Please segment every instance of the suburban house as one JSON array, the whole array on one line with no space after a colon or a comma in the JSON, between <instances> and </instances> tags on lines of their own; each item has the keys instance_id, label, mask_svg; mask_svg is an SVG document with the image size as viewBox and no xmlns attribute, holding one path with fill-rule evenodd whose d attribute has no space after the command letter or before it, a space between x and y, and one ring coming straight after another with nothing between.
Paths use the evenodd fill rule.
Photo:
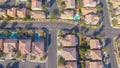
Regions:
<instances>
[{"instance_id":1,"label":"suburban house","mask_svg":"<svg viewBox=\"0 0 120 68\"><path fill-rule=\"evenodd\" d=\"M86 68L104 68L103 62L101 61L98 62L94 61L90 61L87 65L86 63Z\"/></svg>"},{"instance_id":2,"label":"suburban house","mask_svg":"<svg viewBox=\"0 0 120 68\"><path fill-rule=\"evenodd\" d=\"M62 65L58 65L58 68L77 68L77 61L76 63L77 59L76 46L77 45L76 36L77 35L71 34L67 34L65 33L64 37L60 37L58 40L58 42L60 45L61 47L62 45L62 48L59 53L59 57L63 58L63 59L65 62L66 63ZM60 60L60 59L59 58L59 60Z\"/></svg>"},{"instance_id":3,"label":"suburban house","mask_svg":"<svg viewBox=\"0 0 120 68\"><path fill-rule=\"evenodd\" d=\"M62 46L63 47L76 47L76 42L77 44L76 40L76 36L71 34L69 34L64 37L60 38L59 42Z\"/></svg>"},{"instance_id":4,"label":"suburban house","mask_svg":"<svg viewBox=\"0 0 120 68\"><path fill-rule=\"evenodd\" d=\"M26 55L30 54L31 50L31 39L20 39L19 42L19 50L22 56L23 54L23 56Z\"/></svg>"},{"instance_id":5,"label":"suburban house","mask_svg":"<svg viewBox=\"0 0 120 68\"><path fill-rule=\"evenodd\" d=\"M37 20L41 20L46 18L45 12L39 11L31 11L31 18Z\"/></svg>"},{"instance_id":6,"label":"suburban house","mask_svg":"<svg viewBox=\"0 0 120 68\"><path fill-rule=\"evenodd\" d=\"M120 65L120 38L118 37L115 42L114 44L115 54L116 52L116 57L118 65Z\"/></svg>"},{"instance_id":7,"label":"suburban house","mask_svg":"<svg viewBox=\"0 0 120 68\"><path fill-rule=\"evenodd\" d=\"M16 53L18 49L17 47L19 46L17 46L18 40L16 39L5 39L4 42L3 46L4 46L3 52L6 54L9 54L10 56L14 56Z\"/></svg>"},{"instance_id":8,"label":"suburban house","mask_svg":"<svg viewBox=\"0 0 120 68\"><path fill-rule=\"evenodd\" d=\"M91 39L90 42L90 48L93 49L101 49L102 45L100 43L98 39Z\"/></svg>"},{"instance_id":9,"label":"suburban house","mask_svg":"<svg viewBox=\"0 0 120 68\"><path fill-rule=\"evenodd\" d=\"M76 48L63 48L60 54L64 59L65 61L69 61L72 60L76 61Z\"/></svg>"},{"instance_id":10,"label":"suburban house","mask_svg":"<svg viewBox=\"0 0 120 68\"><path fill-rule=\"evenodd\" d=\"M32 43L32 54L36 56L37 55L41 57L45 56L45 40L41 38L40 34L37 32L34 34L34 41Z\"/></svg>"},{"instance_id":11,"label":"suburban house","mask_svg":"<svg viewBox=\"0 0 120 68\"><path fill-rule=\"evenodd\" d=\"M90 13L95 13L96 14L97 13L97 9L95 8L81 8L82 15L86 15Z\"/></svg>"},{"instance_id":12,"label":"suburban house","mask_svg":"<svg viewBox=\"0 0 120 68\"><path fill-rule=\"evenodd\" d=\"M74 9L75 7L75 0L62 0L65 4L66 5L66 9Z\"/></svg>"},{"instance_id":13,"label":"suburban house","mask_svg":"<svg viewBox=\"0 0 120 68\"><path fill-rule=\"evenodd\" d=\"M63 10L65 11L61 13L60 18L63 19L68 19L73 20L74 16L74 10L65 9L67 10Z\"/></svg>"},{"instance_id":14,"label":"suburban house","mask_svg":"<svg viewBox=\"0 0 120 68\"><path fill-rule=\"evenodd\" d=\"M65 68L63 67L68 68L77 68L77 62L76 61L77 59L76 54L77 56L76 52L76 48L63 48L60 54L60 56L64 59L67 64L64 65L59 67L60 68Z\"/></svg>"},{"instance_id":15,"label":"suburban house","mask_svg":"<svg viewBox=\"0 0 120 68\"><path fill-rule=\"evenodd\" d=\"M15 7L8 9L7 10L7 15L11 17L16 18L17 8L13 8Z\"/></svg>"},{"instance_id":16,"label":"suburban house","mask_svg":"<svg viewBox=\"0 0 120 68\"><path fill-rule=\"evenodd\" d=\"M91 59L94 60L102 60L102 54L101 50L91 50L90 55Z\"/></svg>"},{"instance_id":17,"label":"suburban house","mask_svg":"<svg viewBox=\"0 0 120 68\"><path fill-rule=\"evenodd\" d=\"M62 0L63 2L64 4L65 2L66 7L64 11L61 13L60 18L63 19L68 19L73 20L74 16L74 10L73 10L75 7L75 0Z\"/></svg>"},{"instance_id":18,"label":"suburban house","mask_svg":"<svg viewBox=\"0 0 120 68\"><path fill-rule=\"evenodd\" d=\"M6 10L1 8L0 9L0 19L6 18L7 17L6 14Z\"/></svg>"},{"instance_id":19,"label":"suburban house","mask_svg":"<svg viewBox=\"0 0 120 68\"><path fill-rule=\"evenodd\" d=\"M93 25L97 25L98 24L100 19L99 19L98 15L97 15L93 13L89 13L91 14L87 14L85 17L85 23L88 24Z\"/></svg>"},{"instance_id":20,"label":"suburban house","mask_svg":"<svg viewBox=\"0 0 120 68\"><path fill-rule=\"evenodd\" d=\"M22 18L26 17L27 13L27 9L25 8L19 8L21 9L17 9L17 14L18 18Z\"/></svg>"},{"instance_id":21,"label":"suburban house","mask_svg":"<svg viewBox=\"0 0 120 68\"><path fill-rule=\"evenodd\" d=\"M42 10L42 0L32 0L31 3L31 9L34 10Z\"/></svg>"},{"instance_id":22,"label":"suburban house","mask_svg":"<svg viewBox=\"0 0 120 68\"><path fill-rule=\"evenodd\" d=\"M44 57L42 56L45 56L45 49L44 40L38 40L40 41L36 41L32 42L32 55Z\"/></svg>"},{"instance_id":23,"label":"suburban house","mask_svg":"<svg viewBox=\"0 0 120 68\"><path fill-rule=\"evenodd\" d=\"M96 7L97 3L98 5L98 0L83 0L83 7L90 7L88 8L92 7Z\"/></svg>"}]
</instances>

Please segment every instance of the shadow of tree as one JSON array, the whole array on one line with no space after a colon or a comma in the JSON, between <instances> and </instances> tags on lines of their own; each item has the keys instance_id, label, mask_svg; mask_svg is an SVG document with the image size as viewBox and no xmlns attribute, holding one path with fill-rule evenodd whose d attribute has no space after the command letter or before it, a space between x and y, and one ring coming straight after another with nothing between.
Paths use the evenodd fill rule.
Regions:
<instances>
[{"instance_id":1,"label":"shadow of tree","mask_svg":"<svg viewBox=\"0 0 120 68\"><path fill-rule=\"evenodd\" d=\"M42 68L40 67L42 66L38 65L34 68Z\"/></svg>"},{"instance_id":2,"label":"shadow of tree","mask_svg":"<svg viewBox=\"0 0 120 68\"><path fill-rule=\"evenodd\" d=\"M4 68L4 65L2 64L0 64L0 68Z\"/></svg>"},{"instance_id":3,"label":"shadow of tree","mask_svg":"<svg viewBox=\"0 0 120 68\"><path fill-rule=\"evenodd\" d=\"M105 47L109 45L112 41L111 42L111 38L106 38L105 41Z\"/></svg>"},{"instance_id":4,"label":"shadow of tree","mask_svg":"<svg viewBox=\"0 0 120 68\"><path fill-rule=\"evenodd\" d=\"M77 33L79 32L79 27L77 26L74 27L70 30L73 31L74 29L75 33Z\"/></svg>"}]
</instances>

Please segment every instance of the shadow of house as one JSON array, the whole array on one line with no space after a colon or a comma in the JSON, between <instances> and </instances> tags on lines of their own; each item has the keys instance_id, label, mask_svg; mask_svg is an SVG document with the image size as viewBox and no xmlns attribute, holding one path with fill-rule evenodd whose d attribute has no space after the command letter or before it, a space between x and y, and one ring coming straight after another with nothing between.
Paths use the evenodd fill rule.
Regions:
<instances>
[{"instance_id":1,"label":"shadow of house","mask_svg":"<svg viewBox=\"0 0 120 68\"><path fill-rule=\"evenodd\" d=\"M42 66L38 65L34 68L42 68L40 67Z\"/></svg>"},{"instance_id":2,"label":"shadow of house","mask_svg":"<svg viewBox=\"0 0 120 68\"><path fill-rule=\"evenodd\" d=\"M51 39L51 35L49 34L49 30L45 27L40 28L46 33L45 44L45 53L48 49L49 44L50 46Z\"/></svg>"},{"instance_id":3,"label":"shadow of house","mask_svg":"<svg viewBox=\"0 0 120 68\"><path fill-rule=\"evenodd\" d=\"M12 24L12 28L15 28L16 27L18 23L16 22Z\"/></svg>"},{"instance_id":4,"label":"shadow of house","mask_svg":"<svg viewBox=\"0 0 120 68\"><path fill-rule=\"evenodd\" d=\"M112 41L111 42L111 38L106 38L105 41L105 47L109 45Z\"/></svg>"},{"instance_id":5,"label":"shadow of house","mask_svg":"<svg viewBox=\"0 0 120 68\"><path fill-rule=\"evenodd\" d=\"M11 67L12 68L19 68L19 62L14 62Z\"/></svg>"},{"instance_id":6,"label":"shadow of house","mask_svg":"<svg viewBox=\"0 0 120 68\"><path fill-rule=\"evenodd\" d=\"M74 27L70 30L73 31L74 29L75 33L77 33L79 32L79 27L77 26Z\"/></svg>"},{"instance_id":7,"label":"shadow of house","mask_svg":"<svg viewBox=\"0 0 120 68\"><path fill-rule=\"evenodd\" d=\"M30 24L26 24L25 27L28 29L32 29L33 27L33 23L28 23Z\"/></svg>"},{"instance_id":8,"label":"shadow of house","mask_svg":"<svg viewBox=\"0 0 120 68\"><path fill-rule=\"evenodd\" d=\"M52 7L52 6L55 2L55 0L50 0L50 5L48 6Z\"/></svg>"},{"instance_id":9,"label":"shadow of house","mask_svg":"<svg viewBox=\"0 0 120 68\"><path fill-rule=\"evenodd\" d=\"M13 68L11 66L11 62L7 64L6 67L7 68Z\"/></svg>"},{"instance_id":10,"label":"shadow of house","mask_svg":"<svg viewBox=\"0 0 120 68\"><path fill-rule=\"evenodd\" d=\"M8 23L7 22L3 22L2 24L1 22L0 29L4 29L7 25Z\"/></svg>"},{"instance_id":11,"label":"shadow of house","mask_svg":"<svg viewBox=\"0 0 120 68\"><path fill-rule=\"evenodd\" d=\"M4 68L4 65L2 64L0 64L0 68Z\"/></svg>"}]
</instances>

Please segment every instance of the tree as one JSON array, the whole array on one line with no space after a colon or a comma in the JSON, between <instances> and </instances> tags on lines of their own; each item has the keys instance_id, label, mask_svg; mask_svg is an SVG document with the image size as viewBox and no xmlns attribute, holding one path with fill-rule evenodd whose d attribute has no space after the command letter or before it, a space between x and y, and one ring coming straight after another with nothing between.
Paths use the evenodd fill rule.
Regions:
<instances>
[{"instance_id":1,"label":"tree","mask_svg":"<svg viewBox=\"0 0 120 68\"><path fill-rule=\"evenodd\" d=\"M79 50L79 54L81 58L84 58L85 56L85 49L84 48L80 48Z\"/></svg>"},{"instance_id":2,"label":"tree","mask_svg":"<svg viewBox=\"0 0 120 68\"><path fill-rule=\"evenodd\" d=\"M118 20L117 19L113 19L112 22L113 26L117 25L118 24Z\"/></svg>"},{"instance_id":3,"label":"tree","mask_svg":"<svg viewBox=\"0 0 120 68\"><path fill-rule=\"evenodd\" d=\"M63 65L65 62L65 60L61 57L58 62L58 65Z\"/></svg>"},{"instance_id":4,"label":"tree","mask_svg":"<svg viewBox=\"0 0 120 68\"><path fill-rule=\"evenodd\" d=\"M98 34L97 33L96 38L100 39L102 37L101 34Z\"/></svg>"},{"instance_id":5,"label":"tree","mask_svg":"<svg viewBox=\"0 0 120 68\"><path fill-rule=\"evenodd\" d=\"M63 1L60 6L60 9L63 13L66 7L66 5L64 1Z\"/></svg>"},{"instance_id":6,"label":"tree","mask_svg":"<svg viewBox=\"0 0 120 68\"><path fill-rule=\"evenodd\" d=\"M77 4L78 2L77 7L77 8L81 9L83 6L82 0L77 0Z\"/></svg>"},{"instance_id":7,"label":"tree","mask_svg":"<svg viewBox=\"0 0 120 68\"><path fill-rule=\"evenodd\" d=\"M11 19L7 17L7 18L4 19L3 22L7 22L11 20Z\"/></svg>"},{"instance_id":8,"label":"tree","mask_svg":"<svg viewBox=\"0 0 120 68\"><path fill-rule=\"evenodd\" d=\"M53 13L50 14L50 19L57 19L56 15Z\"/></svg>"},{"instance_id":9,"label":"tree","mask_svg":"<svg viewBox=\"0 0 120 68\"><path fill-rule=\"evenodd\" d=\"M108 2L109 6L109 7L113 7L113 6L112 2Z\"/></svg>"},{"instance_id":10,"label":"tree","mask_svg":"<svg viewBox=\"0 0 120 68\"><path fill-rule=\"evenodd\" d=\"M22 35L23 34L27 31L27 28L25 26L21 31Z\"/></svg>"},{"instance_id":11,"label":"tree","mask_svg":"<svg viewBox=\"0 0 120 68\"><path fill-rule=\"evenodd\" d=\"M47 5L42 5L42 10L45 11L47 10Z\"/></svg>"},{"instance_id":12,"label":"tree","mask_svg":"<svg viewBox=\"0 0 120 68\"><path fill-rule=\"evenodd\" d=\"M60 30L58 30L58 35L60 38L63 34L64 33Z\"/></svg>"},{"instance_id":13,"label":"tree","mask_svg":"<svg viewBox=\"0 0 120 68\"><path fill-rule=\"evenodd\" d=\"M99 5L95 8L97 8L97 11L102 11L103 9L104 8L100 5Z\"/></svg>"},{"instance_id":14,"label":"tree","mask_svg":"<svg viewBox=\"0 0 120 68\"><path fill-rule=\"evenodd\" d=\"M17 51L16 56L18 59L21 55L21 53L19 52L18 53Z\"/></svg>"},{"instance_id":15,"label":"tree","mask_svg":"<svg viewBox=\"0 0 120 68\"><path fill-rule=\"evenodd\" d=\"M103 52L108 52L109 50L109 49L105 47L105 48L102 49Z\"/></svg>"}]
</instances>

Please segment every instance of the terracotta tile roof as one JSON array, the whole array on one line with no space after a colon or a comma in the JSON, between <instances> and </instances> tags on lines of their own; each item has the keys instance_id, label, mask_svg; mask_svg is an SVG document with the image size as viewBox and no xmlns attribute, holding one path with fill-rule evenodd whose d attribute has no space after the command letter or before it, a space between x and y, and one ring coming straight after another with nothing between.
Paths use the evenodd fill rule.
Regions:
<instances>
[{"instance_id":1,"label":"terracotta tile roof","mask_svg":"<svg viewBox=\"0 0 120 68\"><path fill-rule=\"evenodd\" d=\"M5 39L4 42L4 48L3 52L6 53L14 53L17 49L17 39Z\"/></svg>"},{"instance_id":2,"label":"terracotta tile roof","mask_svg":"<svg viewBox=\"0 0 120 68\"><path fill-rule=\"evenodd\" d=\"M88 68L104 68L103 62L90 62L90 67Z\"/></svg>"},{"instance_id":3,"label":"terracotta tile roof","mask_svg":"<svg viewBox=\"0 0 120 68\"><path fill-rule=\"evenodd\" d=\"M36 19L45 19L46 17L44 12L40 11L31 11L31 18Z\"/></svg>"},{"instance_id":4,"label":"terracotta tile roof","mask_svg":"<svg viewBox=\"0 0 120 68\"><path fill-rule=\"evenodd\" d=\"M102 55L101 50L91 50L91 55L90 53L92 60L102 60Z\"/></svg>"},{"instance_id":5,"label":"terracotta tile roof","mask_svg":"<svg viewBox=\"0 0 120 68\"><path fill-rule=\"evenodd\" d=\"M86 7L95 7L97 4L97 0L83 0L83 6Z\"/></svg>"},{"instance_id":6,"label":"terracotta tile roof","mask_svg":"<svg viewBox=\"0 0 120 68\"><path fill-rule=\"evenodd\" d=\"M19 50L20 50L22 55L25 55L30 53L31 49L31 39L21 39L23 40L19 40Z\"/></svg>"},{"instance_id":7,"label":"terracotta tile roof","mask_svg":"<svg viewBox=\"0 0 120 68\"><path fill-rule=\"evenodd\" d=\"M13 8L7 10L7 15L11 16L12 17L16 17L17 9L13 7Z\"/></svg>"},{"instance_id":8,"label":"terracotta tile roof","mask_svg":"<svg viewBox=\"0 0 120 68\"><path fill-rule=\"evenodd\" d=\"M67 62L68 66L68 68L77 68L77 62Z\"/></svg>"},{"instance_id":9,"label":"terracotta tile roof","mask_svg":"<svg viewBox=\"0 0 120 68\"><path fill-rule=\"evenodd\" d=\"M31 7L32 9L37 8L41 8L42 4L42 0L32 0L31 4L32 2Z\"/></svg>"},{"instance_id":10,"label":"terracotta tile roof","mask_svg":"<svg viewBox=\"0 0 120 68\"><path fill-rule=\"evenodd\" d=\"M63 50L62 50L60 55L66 60L64 61L76 60L76 48L63 48Z\"/></svg>"},{"instance_id":11,"label":"terracotta tile roof","mask_svg":"<svg viewBox=\"0 0 120 68\"><path fill-rule=\"evenodd\" d=\"M83 15L86 15L90 13L95 13L96 14L97 13L97 9L95 8L81 8L81 11Z\"/></svg>"},{"instance_id":12,"label":"terracotta tile roof","mask_svg":"<svg viewBox=\"0 0 120 68\"><path fill-rule=\"evenodd\" d=\"M41 41L36 41L32 42L32 52L34 55L38 55L43 56L45 55L45 49L44 40L39 40Z\"/></svg>"},{"instance_id":13,"label":"terracotta tile roof","mask_svg":"<svg viewBox=\"0 0 120 68\"><path fill-rule=\"evenodd\" d=\"M22 9L18 9L17 12L17 16L20 18L24 18L25 17L27 13L27 9L25 8L20 8Z\"/></svg>"},{"instance_id":14,"label":"terracotta tile roof","mask_svg":"<svg viewBox=\"0 0 120 68\"><path fill-rule=\"evenodd\" d=\"M96 25L99 21L100 20L98 16L99 15L93 14L88 14L85 16L85 20L86 24Z\"/></svg>"},{"instance_id":15,"label":"terracotta tile roof","mask_svg":"<svg viewBox=\"0 0 120 68\"><path fill-rule=\"evenodd\" d=\"M77 68L77 62L66 62L66 64L64 65L59 66L58 68Z\"/></svg>"},{"instance_id":16,"label":"terracotta tile roof","mask_svg":"<svg viewBox=\"0 0 120 68\"><path fill-rule=\"evenodd\" d=\"M75 35L65 35L67 36L62 38L61 37L60 42L64 48L65 47L76 46L76 40Z\"/></svg>"},{"instance_id":17,"label":"terracotta tile roof","mask_svg":"<svg viewBox=\"0 0 120 68\"><path fill-rule=\"evenodd\" d=\"M98 39L91 39L90 42L90 48L93 49L101 49L102 45L100 43Z\"/></svg>"},{"instance_id":18,"label":"terracotta tile roof","mask_svg":"<svg viewBox=\"0 0 120 68\"><path fill-rule=\"evenodd\" d=\"M66 10L62 13L61 14L60 18L63 19L72 19L73 21L74 14L74 10Z\"/></svg>"}]
</instances>

